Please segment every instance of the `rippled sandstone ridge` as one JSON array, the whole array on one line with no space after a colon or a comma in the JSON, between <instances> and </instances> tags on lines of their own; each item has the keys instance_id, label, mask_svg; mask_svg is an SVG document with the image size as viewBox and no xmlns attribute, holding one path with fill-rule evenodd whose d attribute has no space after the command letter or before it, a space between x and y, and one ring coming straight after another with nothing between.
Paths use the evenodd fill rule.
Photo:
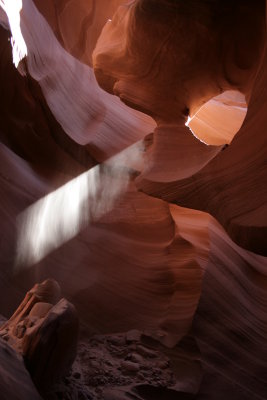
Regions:
<instances>
[{"instance_id":1,"label":"rippled sandstone ridge","mask_svg":"<svg viewBox=\"0 0 267 400\"><path fill-rule=\"evenodd\" d=\"M0 258L0 313L9 320L0 330L6 329L0 342L0 389L4 399L40 399L34 383L44 399L93 399L116 400L129 399L266 400L267 396L267 139L267 88L266 5L264 0L186 0L60 0L0 0L0 138L0 219L1 223ZM53 373L53 369L48 369L54 385L48 392L39 375L47 353L28 367L28 354L34 354L34 343L27 343L27 355L10 338L19 336L29 309L13 320L26 300L43 281L60 285L64 301L59 308L59 315L68 306L80 320L80 337L72 370ZM58 338L54 355L59 366L67 356L69 346L63 346L66 324L54 318L51 327L35 331L42 347L47 337ZM58 303L42 299L38 310L47 312Z\"/></svg>"}]
</instances>

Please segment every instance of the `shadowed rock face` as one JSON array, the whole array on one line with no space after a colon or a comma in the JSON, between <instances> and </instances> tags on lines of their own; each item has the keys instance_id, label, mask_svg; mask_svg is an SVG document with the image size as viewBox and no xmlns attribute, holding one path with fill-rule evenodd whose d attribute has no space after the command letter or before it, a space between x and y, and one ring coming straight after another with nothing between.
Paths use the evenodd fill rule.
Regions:
<instances>
[{"instance_id":1,"label":"shadowed rock face","mask_svg":"<svg viewBox=\"0 0 267 400\"><path fill-rule=\"evenodd\" d=\"M31 380L30 376L23 363L22 357L21 357L7 344L0 338L0 353L1 357L0 376L0 384L1 396L3 399L26 400L30 399L35 400L41 400L41 398L33 384Z\"/></svg>"},{"instance_id":2,"label":"shadowed rock face","mask_svg":"<svg viewBox=\"0 0 267 400\"><path fill-rule=\"evenodd\" d=\"M267 283L266 236L266 136L267 116L265 109L267 99L265 1L130 1L40 1L22 0L22 10L13 21L9 0L3 0L0 9L1 74L0 143L0 223L2 234L0 242L0 312L7 317L17 308L25 291L36 283L50 278L58 280L64 296L74 304L81 321L83 335L124 333L134 328L146 333L150 350L160 349L167 354L174 372L172 384L157 389L147 381L140 387L137 375L128 387L107 387L98 399L117 398L158 399L179 398L249 400L266 398ZM28 311L26 319L36 318L48 321L43 334L48 334L57 314L69 320L73 310L69 303L55 298L40 301ZM25 332L24 317L16 315L8 321L10 342L21 352ZM28 360L39 380L42 364L35 356ZM13 53L18 69L12 64L11 34L15 40ZM192 118L188 125L203 142L193 135L185 124L188 115ZM13 331L13 321L21 322L20 328ZM39 346L42 361L46 360L43 348ZM21 33L14 25L19 16Z\"/></svg>"}]
</instances>

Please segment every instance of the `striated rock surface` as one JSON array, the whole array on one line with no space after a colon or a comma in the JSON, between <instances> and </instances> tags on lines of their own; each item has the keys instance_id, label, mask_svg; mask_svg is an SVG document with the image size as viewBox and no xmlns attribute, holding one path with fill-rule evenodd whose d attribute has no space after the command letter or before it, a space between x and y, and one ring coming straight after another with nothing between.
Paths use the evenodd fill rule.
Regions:
<instances>
[{"instance_id":1,"label":"striated rock surface","mask_svg":"<svg viewBox=\"0 0 267 400\"><path fill-rule=\"evenodd\" d=\"M188 2L187 6L181 2L159 1L156 7L154 2L144 0L131 3L119 9L112 21L105 26L94 51L94 66L98 82L109 92L110 75L114 82L113 90L121 99L152 115L158 125L153 135L152 144L147 151L147 161L137 186L147 193L187 207L205 210L216 217L236 242L250 250L266 255L267 245L264 241L266 225L266 189L262 182L266 181L266 147L263 143L265 139L265 114L255 104L264 104L266 100L264 90L266 77L264 1L258 1L255 6L250 2L225 3L219 2ZM212 145L207 146L197 140L183 124L188 115L192 118L204 102L228 89L241 91L248 99L248 113L244 124L228 150L219 154L220 148ZM154 184L148 181L173 182L166 186ZM215 130L214 140L206 138L206 142L218 145ZM111 39L112 35L117 35L118 39L116 47ZM229 207L220 207L225 202L229 203ZM254 209L259 210L257 220ZM231 118L222 111L226 119ZM244 202L243 195L246 191L246 198ZM194 120L190 122L193 130ZM221 120L222 130L225 124Z\"/></svg>"},{"instance_id":2,"label":"striated rock surface","mask_svg":"<svg viewBox=\"0 0 267 400\"><path fill-rule=\"evenodd\" d=\"M51 281L53 297L38 292L43 286L36 286L19 306L22 294L31 286L50 277L58 281L65 297L73 303L81 320L83 338L78 347L78 360L66 382L57 382L56 398L115 399L166 399L178 398L252 400L266 400L267 283L266 202L266 52L265 1L130 1L21 1L2 0L1 4L0 131L0 217L2 234L0 241L0 313L8 317L19 305L18 311L0 329L10 344L24 355L36 384L44 373L48 382L61 375L75 355L75 345L68 333L77 328L75 312L67 300L61 300L56 285ZM67 358L50 358L46 369L47 348L42 336ZM163 369L166 359L170 369Z\"/></svg>"}]
</instances>

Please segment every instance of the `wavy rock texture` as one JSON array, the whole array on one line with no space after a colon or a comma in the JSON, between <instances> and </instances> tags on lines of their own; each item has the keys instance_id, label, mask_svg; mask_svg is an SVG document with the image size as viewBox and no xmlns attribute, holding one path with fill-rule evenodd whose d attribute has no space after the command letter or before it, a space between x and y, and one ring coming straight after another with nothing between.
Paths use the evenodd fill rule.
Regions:
<instances>
[{"instance_id":1,"label":"wavy rock texture","mask_svg":"<svg viewBox=\"0 0 267 400\"><path fill-rule=\"evenodd\" d=\"M266 399L267 282L266 277L266 167L265 112L266 96L265 1L222 2L134 1L124 5L122 1L40 1L22 0L20 16L21 35L10 10L13 1L3 0L0 32L1 50L1 138L0 211L1 229L0 312L7 316L20 303L22 295L35 283L50 277L59 282L65 296L76 306L85 335L124 332L134 328L149 333L154 346L162 346L174 366L176 383L171 388L159 389L145 386L115 390L116 399L132 396L139 399L184 397L202 399ZM10 39L13 34L13 59L18 65L18 70L13 66ZM187 120L196 138L185 125ZM200 382L199 363L203 372Z\"/></svg>"},{"instance_id":2,"label":"wavy rock texture","mask_svg":"<svg viewBox=\"0 0 267 400\"><path fill-rule=\"evenodd\" d=\"M266 180L266 168L264 168L266 156L265 147L264 115L256 104L260 101L263 105L266 97L262 89L265 85L265 40L264 1L258 1L256 7L252 7L249 2L223 5L219 2L191 4L186 6L179 2L171 2L160 1L156 7L154 3L149 1L139 1L120 8L112 21L106 25L98 41L94 54L94 66L99 83L109 91L110 76L114 82L114 93L118 94L122 100L134 104L142 110L145 101L149 112L159 124L154 132L152 144L147 152L147 162L141 176L145 182L138 183L138 187L146 192L187 207L197 208L213 214L223 225L234 240L249 249L264 254L267 248L263 232L266 225L266 202L261 202L266 196L265 186L260 183ZM248 113L244 124L229 149L215 157L221 149L213 146L206 146L191 136L183 123L186 115L192 117L203 103L213 96L226 89L237 89L242 91L248 100ZM146 181L167 182L175 182L167 186L159 185L160 189ZM111 38L113 34L118 38L116 48ZM249 201L242 199L245 191L249 197ZM228 202L228 207L220 207L221 202ZM240 177L246 170L246 180ZM257 219L254 214L255 209L259 210ZM258 132L254 130L257 119ZM139 39L143 35L147 41ZM246 40L246 35L250 35L250 40ZM149 20L150 29L146 29ZM248 32L253 28L253 34Z\"/></svg>"}]
</instances>

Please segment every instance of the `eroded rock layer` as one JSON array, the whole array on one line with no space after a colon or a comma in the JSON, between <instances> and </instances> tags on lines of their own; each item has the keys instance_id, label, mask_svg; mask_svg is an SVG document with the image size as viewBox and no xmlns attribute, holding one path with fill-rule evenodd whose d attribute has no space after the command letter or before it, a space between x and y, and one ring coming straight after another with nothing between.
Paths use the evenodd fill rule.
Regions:
<instances>
[{"instance_id":1,"label":"eroded rock layer","mask_svg":"<svg viewBox=\"0 0 267 400\"><path fill-rule=\"evenodd\" d=\"M1 103L0 115L1 125L0 216L2 232L0 246L0 313L8 317L19 304L24 293L37 282L50 278L58 281L64 294L76 307L84 336L127 332L133 329L143 332L152 351L163 350L175 373L175 381L160 388L152 382L133 379L134 385L115 389L109 382L105 398L171 399L175 397L205 399L266 399L267 320L266 199L266 52L265 1L159 1L138 0L129 2L117 1L21 1L2 0L0 13L1 73L0 77ZM134 360L125 360L127 367Z\"/></svg>"}]
</instances>

